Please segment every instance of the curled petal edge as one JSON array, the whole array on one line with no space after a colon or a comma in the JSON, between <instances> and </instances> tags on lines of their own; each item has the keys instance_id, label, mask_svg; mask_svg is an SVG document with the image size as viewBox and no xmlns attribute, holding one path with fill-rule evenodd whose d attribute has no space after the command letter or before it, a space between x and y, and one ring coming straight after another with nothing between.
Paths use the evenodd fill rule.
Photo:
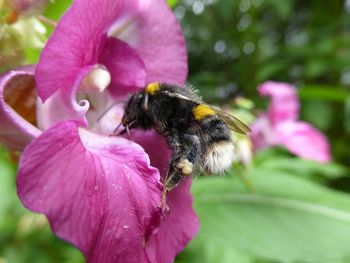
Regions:
<instances>
[{"instance_id":1,"label":"curled petal edge","mask_svg":"<svg viewBox=\"0 0 350 263\"><path fill-rule=\"evenodd\" d=\"M34 66L28 66L15 69L10 71L0 76L0 121L1 125L0 134L0 142L3 143L13 150L23 150L26 145L41 134L41 130L36 127L24 118L13 109L6 101L4 92L8 85L12 81L16 78L27 77L34 77ZM17 86L13 86L14 90Z\"/></svg>"}]
</instances>

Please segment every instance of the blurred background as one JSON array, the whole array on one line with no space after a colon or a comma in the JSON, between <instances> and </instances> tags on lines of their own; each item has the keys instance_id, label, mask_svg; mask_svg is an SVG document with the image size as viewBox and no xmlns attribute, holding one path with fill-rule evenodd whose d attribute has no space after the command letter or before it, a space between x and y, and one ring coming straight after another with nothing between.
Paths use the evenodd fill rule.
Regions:
<instances>
[{"instance_id":1,"label":"blurred background","mask_svg":"<svg viewBox=\"0 0 350 263\"><path fill-rule=\"evenodd\" d=\"M310 123L326 135L331 145L332 163L321 164L301 159L290 154L282 146L255 152L250 163L245 165L237 163L232 171L225 177L198 177L193 182L194 205L201 222L201 232L176 259L176 263L195 262L211 263L252 262L350 262L350 58L350 0L319 1L315 0L167 0L182 26L189 52L189 82L199 89L206 100L215 104L232 106L249 123L259 111L267 110L268 100L259 96L257 86L267 80L287 82L296 85L301 102L300 119ZM26 211L17 198L15 186L16 166L4 147L0 147L0 263L16 262L85 262L79 251L53 236L44 217ZM7 5L9 1L0 0L0 72L19 65L37 62L41 50L53 28L36 16L28 15L9 25ZM42 15L56 21L70 4L71 0L51 0ZM241 106L235 104L237 96L245 98Z\"/></svg>"}]
</instances>

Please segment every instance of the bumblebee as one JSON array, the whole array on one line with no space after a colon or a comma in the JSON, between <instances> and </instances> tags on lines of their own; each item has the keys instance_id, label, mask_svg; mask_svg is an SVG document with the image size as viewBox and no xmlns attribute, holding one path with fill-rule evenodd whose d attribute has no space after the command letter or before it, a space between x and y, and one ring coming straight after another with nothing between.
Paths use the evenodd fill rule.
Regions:
<instances>
[{"instance_id":1,"label":"bumblebee","mask_svg":"<svg viewBox=\"0 0 350 263\"><path fill-rule=\"evenodd\" d=\"M162 201L165 201L166 193L178 185L182 178L191 175L193 171L198 170L207 174L222 173L229 169L232 163L235 154L231 131L242 134L246 134L250 131L249 127L235 117L204 103L193 88L187 85L183 87L172 85L156 83L151 83L143 90L131 96L125 106L125 111L122 120L122 124L125 128L121 133L129 132L129 129L138 128L146 130L152 128L164 136L172 152L167 173L162 180L164 188Z\"/></svg>"}]
</instances>

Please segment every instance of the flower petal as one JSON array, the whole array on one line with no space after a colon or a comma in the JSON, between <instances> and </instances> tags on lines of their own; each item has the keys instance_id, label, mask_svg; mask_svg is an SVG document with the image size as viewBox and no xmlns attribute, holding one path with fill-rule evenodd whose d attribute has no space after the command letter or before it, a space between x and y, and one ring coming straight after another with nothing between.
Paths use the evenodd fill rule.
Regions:
<instances>
[{"instance_id":1,"label":"flower petal","mask_svg":"<svg viewBox=\"0 0 350 263\"><path fill-rule=\"evenodd\" d=\"M131 133L132 140L142 146L145 151L149 156L150 160L152 166L158 168L160 175L163 176L167 171L171 153L169 148L166 142L165 138L158 133L152 130L151 131L133 130Z\"/></svg>"},{"instance_id":2,"label":"flower petal","mask_svg":"<svg viewBox=\"0 0 350 263\"><path fill-rule=\"evenodd\" d=\"M284 145L289 151L305 159L313 160L322 163L329 162L331 158L330 151L330 147L326 138L322 133L313 127L309 124L304 122L283 122L278 124L275 128L277 133L279 137L280 144Z\"/></svg>"},{"instance_id":3,"label":"flower petal","mask_svg":"<svg viewBox=\"0 0 350 263\"><path fill-rule=\"evenodd\" d=\"M11 6L13 10L19 14L23 14L30 15L41 13L45 8L47 4L48 0L11 0L10 3Z\"/></svg>"},{"instance_id":4,"label":"flower petal","mask_svg":"<svg viewBox=\"0 0 350 263\"><path fill-rule=\"evenodd\" d=\"M278 122L290 120L297 120L299 112L299 103L296 92L295 87L287 83L283 83L270 81L268 81L259 86L258 89L261 96L271 96L271 101L269 105L268 114L271 121L273 125L277 124Z\"/></svg>"},{"instance_id":5,"label":"flower petal","mask_svg":"<svg viewBox=\"0 0 350 263\"><path fill-rule=\"evenodd\" d=\"M25 149L20 162L19 174L17 179L18 193L25 206L32 210L46 214L55 233L60 237L74 244L82 250L89 262L122 262L126 263L143 262L149 262L145 250L146 243L152 232L159 224L159 208L161 189L159 182L159 175L156 169L150 167L148 159L141 147L123 138L98 136L78 127L75 122L62 122L51 128L34 141Z\"/></svg>"},{"instance_id":6,"label":"flower petal","mask_svg":"<svg viewBox=\"0 0 350 263\"><path fill-rule=\"evenodd\" d=\"M36 78L39 95L44 101L59 89L69 89L72 85L76 75L82 67L96 64L109 42L105 40L107 32L109 37L115 36L132 47L142 60L145 66L147 77L146 82L157 81L182 84L186 78L187 70L187 58L184 40L175 17L172 13L164 0L147 1L143 0L88 0L76 0L61 19L43 51L36 72ZM123 83L122 76L115 75L111 77L113 83ZM130 27L135 34L128 34ZM115 34L109 35L111 29ZM118 59L118 57L113 57L109 60ZM117 77L118 81L112 79ZM138 78L141 73L137 73ZM141 83L138 79L137 84Z\"/></svg>"},{"instance_id":7,"label":"flower petal","mask_svg":"<svg viewBox=\"0 0 350 263\"><path fill-rule=\"evenodd\" d=\"M87 124L86 114L90 106L89 101L85 100L77 101L77 94L79 87L84 79L95 67L93 66L87 66L79 71L72 87L70 90L60 90L43 103L38 104L37 109L38 125L41 129L45 130L49 128L59 122L65 120L72 120L79 121L86 126Z\"/></svg>"},{"instance_id":8,"label":"flower petal","mask_svg":"<svg viewBox=\"0 0 350 263\"><path fill-rule=\"evenodd\" d=\"M33 125L36 123L35 116L35 106L36 102L35 85L33 75L34 68L30 66L16 69L8 72L1 76L0 77L0 121L1 125L0 134L0 142L5 144L12 149L17 150L22 150L31 140L40 135L41 131Z\"/></svg>"},{"instance_id":9,"label":"flower petal","mask_svg":"<svg viewBox=\"0 0 350 263\"><path fill-rule=\"evenodd\" d=\"M146 83L156 82L170 83L183 85L187 77L187 53L185 40L182 34L180 25L164 0L139 0L139 12L132 24L129 28L134 26L133 30L126 30L120 37L136 50L145 63L147 76Z\"/></svg>"},{"instance_id":10,"label":"flower petal","mask_svg":"<svg viewBox=\"0 0 350 263\"><path fill-rule=\"evenodd\" d=\"M147 245L147 252L150 262L157 262L162 263L173 262L176 255L184 249L186 245L190 242L197 233L199 229L199 221L192 207L192 196L190 192L191 182L191 177L183 181L174 189L168 194L167 200L170 210L170 214L165 217L161 222L160 229L153 235L151 237Z\"/></svg>"},{"instance_id":11,"label":"flower petal","mask_svg":"<svg viewBox=\"0 0 350 263\"><path fill-rule=\"evenodd\" d=\"M264 113L257 117L253 124L251 125L251 129L250 138L252 139L253 147L255 151L261 149L278 144L279 142L279 138L274 129L275 128L271 126L271 122L269 119L268 115Z\"/></svg>"},{"instance_id":12,"label":"flower petal","mask_svg":"<svg viewBox=\"0 0 350 263\"><path fill-rule=\"evenodd\" d=\"M168 194L167 203L170 209L170 214L167 215L162 219L160 229L155 234L151 236L147 246L147 252L150 262L165 263L174 261L174 258L188 243L195 236L199 229L199 221L192 207L192 196L190 192L191 178L187 178ZM135 131L131 134L134 141L141 145L150 156L151 164L159 169L160 173L164 176L168 168L168 164L170 156L170 151L163 136L160 135L153 131L144 132L142 131Z\"/></svg>"},{"instance_id":13,"label":"flower petal","mask_svg":"<svg viewBox=\"0 0 350 263\"><path fill-rule=\"evenodd\" d=\"M118 39L111 38L107 40L107 43L99 58L99 63L105 65L110 72L112 76L118 76L113 78L112 79L111 92L115 95L124 95L129 92L136 91L137 87L142 87L146 85L146 74L145 67L143 62L136 51L124 42Z\"/></svg>"}]
</instances>

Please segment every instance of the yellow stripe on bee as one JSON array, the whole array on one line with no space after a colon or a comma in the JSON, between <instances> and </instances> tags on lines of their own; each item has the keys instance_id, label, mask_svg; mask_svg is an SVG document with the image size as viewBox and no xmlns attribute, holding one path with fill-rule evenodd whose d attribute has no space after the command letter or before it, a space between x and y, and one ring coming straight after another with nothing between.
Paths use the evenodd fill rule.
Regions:
<instances>
[{"instance_id":1,"label":"yellow stripe on bee","mask_svg":"<svg viewBox=\"0 0 350 263\"><path fill-rule=\"evenodd\" d=\"M203 104L199 104L199 105L193 108L192 111L196 120L201 120L209 116L215 115L215 111L209 107Z\"/></svg>"},{"instance_id":2,"label":"yellow stripe on bee","mask_svg":"<svg viewBox=\"0 0 350 263\"><path fill-rule=\"evenodd\" d=\"M155 95L160 89L160 84L157 82L152 82L154 83L149 83L151 84L147 85L146 89L145 89L147 93L151 95Z\"/></svg>"}]
</instances>

